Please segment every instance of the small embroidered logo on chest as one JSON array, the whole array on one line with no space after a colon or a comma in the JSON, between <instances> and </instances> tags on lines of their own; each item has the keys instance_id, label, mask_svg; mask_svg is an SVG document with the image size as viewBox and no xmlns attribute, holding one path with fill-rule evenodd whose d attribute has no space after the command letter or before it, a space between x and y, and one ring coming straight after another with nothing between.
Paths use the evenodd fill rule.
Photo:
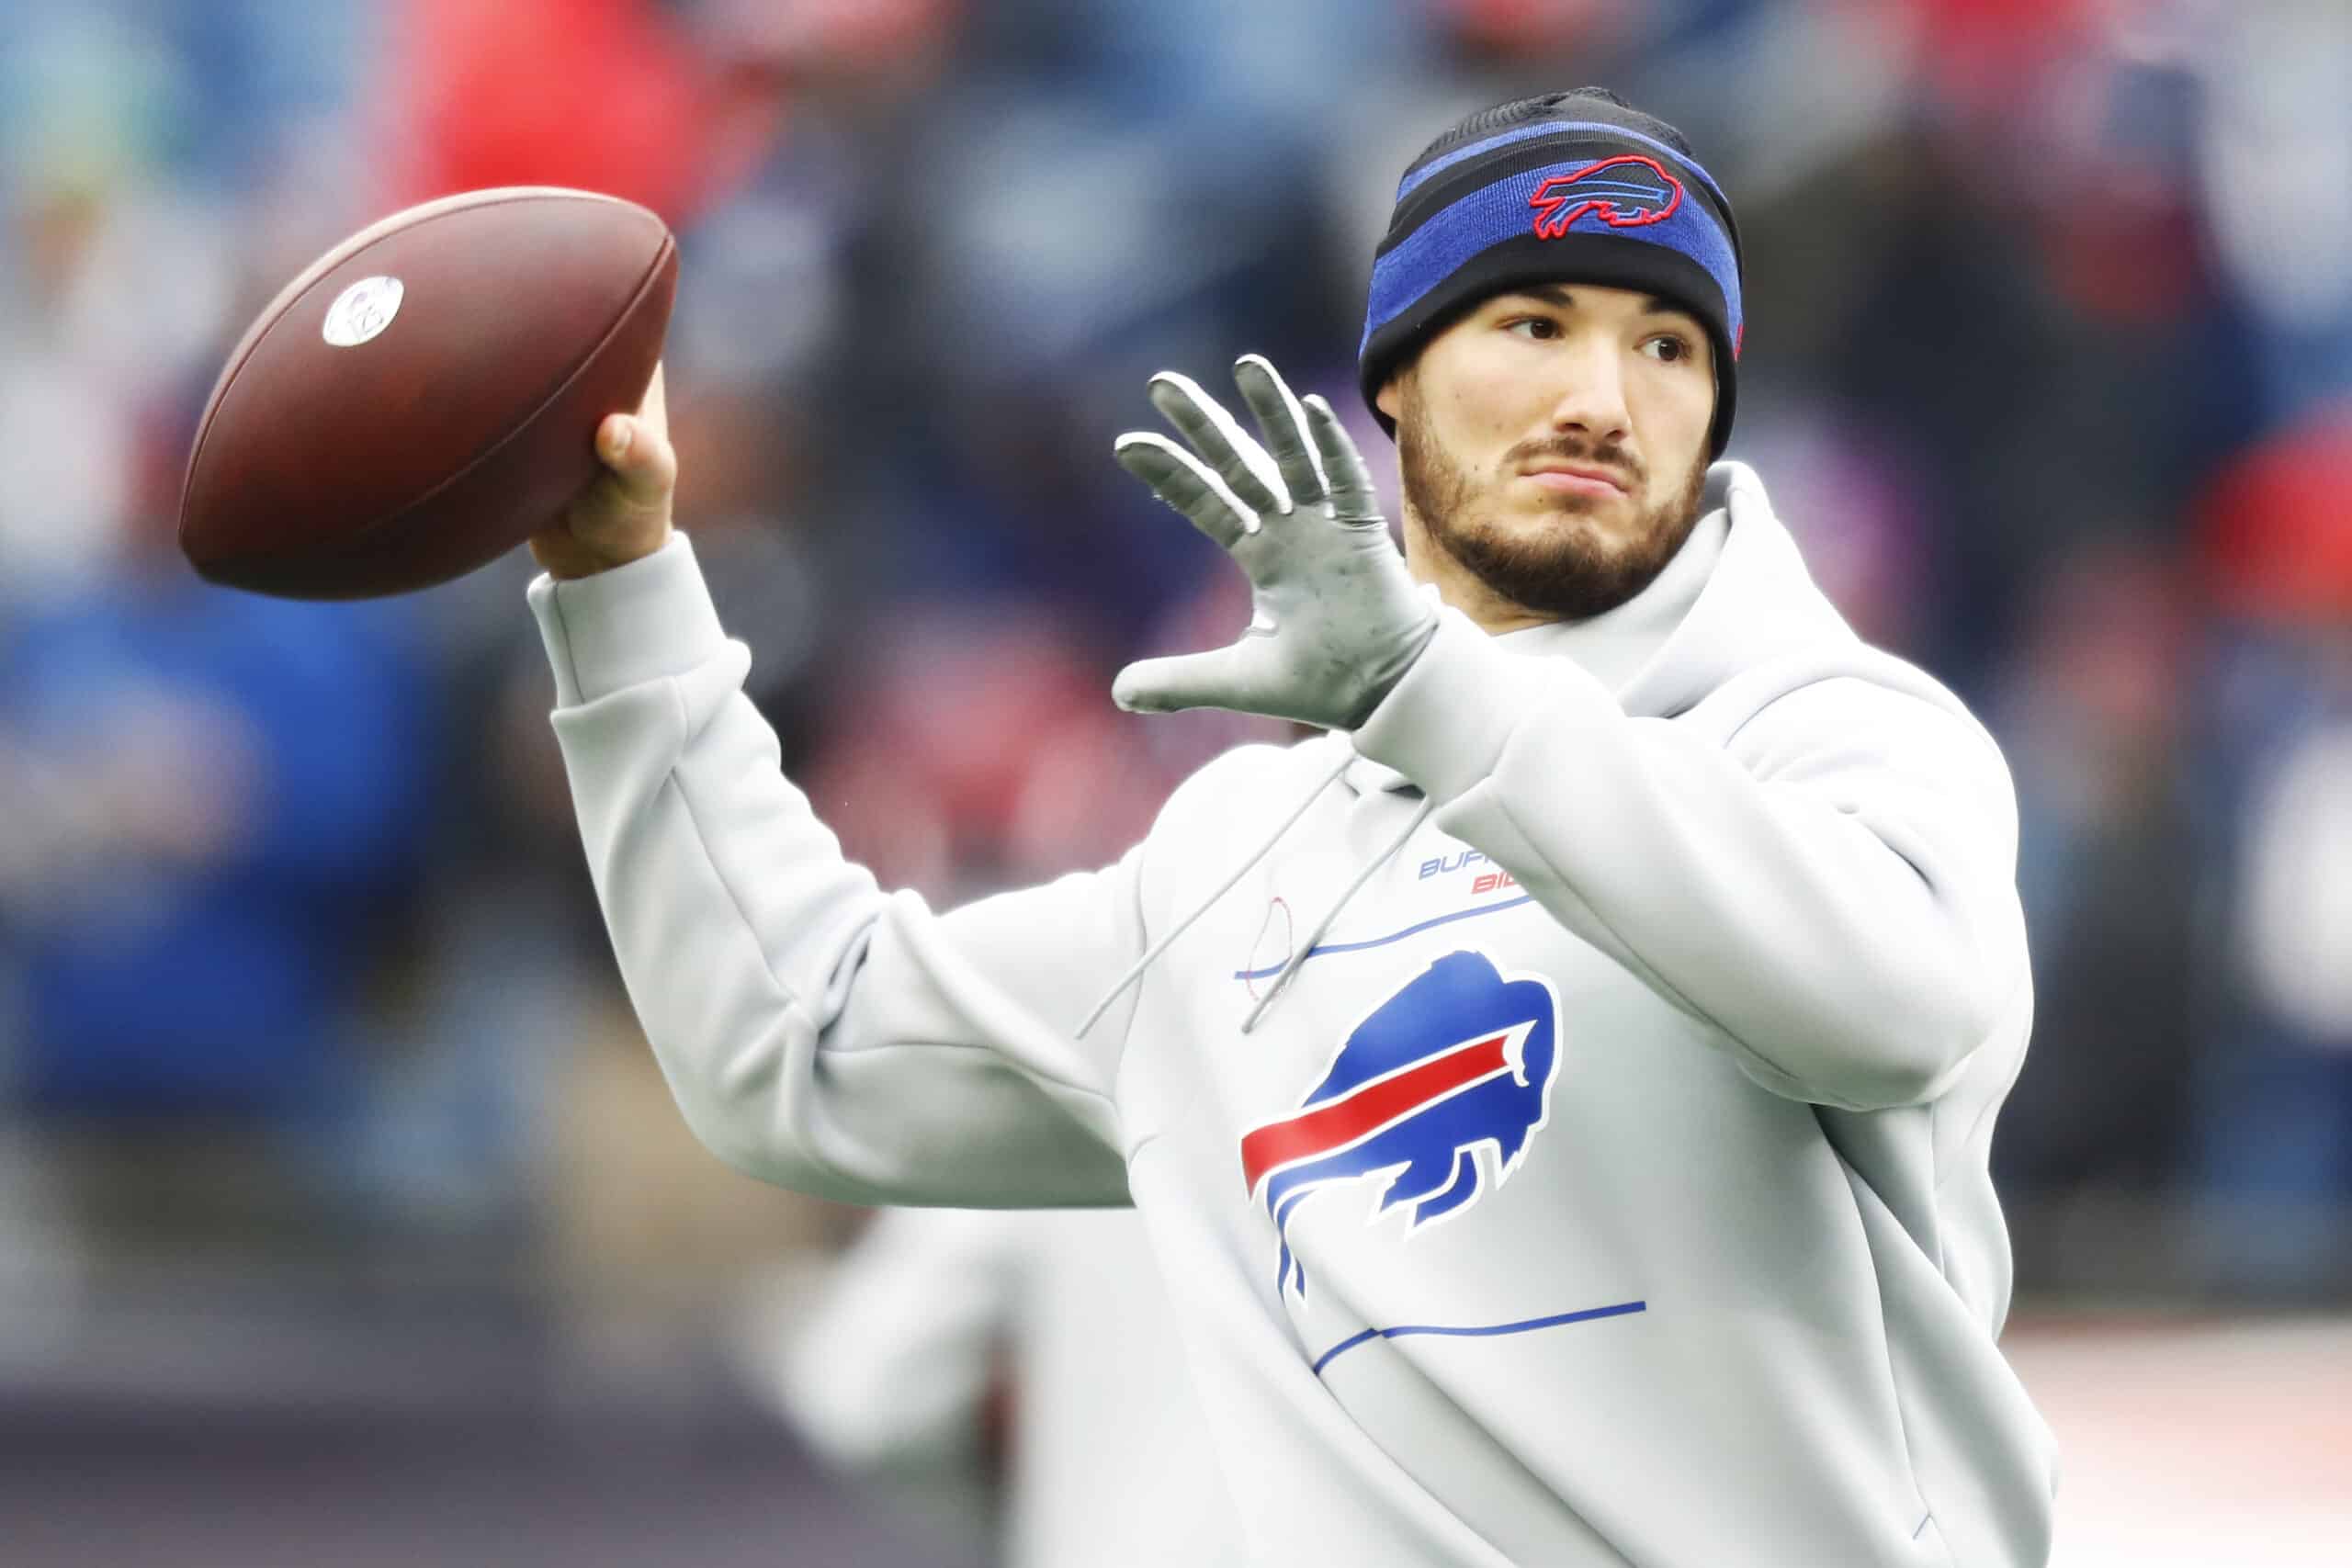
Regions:
<instances>
[{"instance_id":1,"label":"small embroidered logo on chest","mask_svg":"<svg viewBox=\"0 0 2352 1568\"><path fill-rule=\"evenodd\" d=\"M1276 1283L1306 1296L1305 1271L1290 1249L1288 1227L1300 1204L1327 1186L1377 1182L1376 1217L1402 1207L1408 1233L1464 1210L1517 1169L1548 1115L1549 1097L1558 1068L1557 996L1550 981L1533 975L1504 975L1486 953L1471 949L1440 958L1382 1002L1341 1040L1322 1077L1306 1092L1296 1111L1250 1130L1241 1140L1242 1170L1250 1198L1264 1204L1281 1243Z\"/></svg>"},{"instance_id":2,"label":"small embroidered logo on chest","mask_svg":"<svg viewBox=\"0 0 2352 1568\"><path fill-rule=\"evenodd\" d=\"M1460 852L1430 858L1419 863L1416 880L1425 882L1434 877L1447 877L1464 871L1471 873L1468 889L1474 897L1507 889L1515 889L1520 886L1513 874L1493 864L1483 852L1472 849ZM1458 884L1448 883L1449 887L1458 887Z\"/></svg>"}]
</instances>

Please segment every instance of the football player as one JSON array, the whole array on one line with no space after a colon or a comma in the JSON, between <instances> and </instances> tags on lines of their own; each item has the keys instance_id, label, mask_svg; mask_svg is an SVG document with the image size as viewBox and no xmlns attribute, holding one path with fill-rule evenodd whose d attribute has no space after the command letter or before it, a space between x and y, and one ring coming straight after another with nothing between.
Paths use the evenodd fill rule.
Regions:
<instances>
[{"instance_id":1,"label":"football player","mask_svg":"<svg viewBox=\"0 0 2352 1568\"><path fill-rule=\"evenodd\" d=\"M1257 614L1230 648L1128 667L1113 694L1137 712L1210 705L1316 726L1312 739L1231 751L1176 789L1147 838L1110 867L939 913L844 861L741 689L751 654L718 623L688 540L668 524L674 464L657 410L602 428L609 476L547 537L531 598L557 677L559 733L596 885L629 991L688 1122L718 1155L755 1176L852 1202L1008 1207L1134 1203L1143 1216L1250 1550L1261 1562L1380 1564L2043 1563L2054 1474L2051 1438L1996 1345L2009 1297L2008 1247L1985 1163L1995 1114L2018 1071L2031 1015L2010 781L1997 746L1952 694L1857 637L1815 584L1756 473L1726 459L1743 326L1741 248L1730 202L1680 134L1599 90L1502 104L1446 131L1407 169L1373 275L1360 361L1363 393L1398 443L1403 550L1334 412L1250 356L1234 373L1256 434L1184 377L1159 375L1149 396L1177 434L1124 436L1116 457L1248 574Z\"/></svg>"}]
</instances>

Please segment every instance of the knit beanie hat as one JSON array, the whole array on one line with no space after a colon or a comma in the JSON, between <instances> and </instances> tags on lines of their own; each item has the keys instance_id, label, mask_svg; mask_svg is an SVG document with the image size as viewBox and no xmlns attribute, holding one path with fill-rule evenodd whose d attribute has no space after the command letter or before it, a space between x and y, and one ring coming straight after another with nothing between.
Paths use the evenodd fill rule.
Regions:
<instances>
[{"instance_id":1,"label":"knit beanie hat","mask_svg":"<svg viewBox=\"0 0 2352 1568\"><path fill-rule=\"evenodd\" d=\"M1495 294L1536 282L1596 284L1651 293L1692 312L1712 338L1718 391L1710 433L1711 456L1721 456L1732 425L1742 331L1740 239L1729 202L1675 128L1629 107L1607 89L1589 87L1509 102L1477 112L1430 142L1404 173L1389 228L1375 254L1360 357L1360 389L1385 429L1395 430L1375 398L1394 372L1455 316Z\"/></svg>"}]
</instances>

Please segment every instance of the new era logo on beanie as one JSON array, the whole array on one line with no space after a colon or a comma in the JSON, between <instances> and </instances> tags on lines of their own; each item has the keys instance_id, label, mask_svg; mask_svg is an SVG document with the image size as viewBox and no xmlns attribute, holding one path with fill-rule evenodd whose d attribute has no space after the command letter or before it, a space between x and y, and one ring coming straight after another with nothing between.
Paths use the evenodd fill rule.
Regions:
<instances>
[{"instance_id":1,"label":"new era logo on beanie","mask_svg":"<svg viewBox=\"0 0 2352 1568\"><path fill-rule=\"evenodd\" d=\"M1498 292L1537 282L1584 283L1643 290L1690 310L1713 339L1718 394L1710 435L1711 453L1719 457L1728 438L1736 403L1736 373L1743 330L1739 239L1730 204L1674 128L1630 107L1605 89L1585 88L1497 106L1469 118L1430 144L1405 173L1389 230L1377 250L1360 356L1360 387L1385 428L1394 428L1375 402L1380 388L1427 338L1464 310Z\"/></svg>"}]
</instances>

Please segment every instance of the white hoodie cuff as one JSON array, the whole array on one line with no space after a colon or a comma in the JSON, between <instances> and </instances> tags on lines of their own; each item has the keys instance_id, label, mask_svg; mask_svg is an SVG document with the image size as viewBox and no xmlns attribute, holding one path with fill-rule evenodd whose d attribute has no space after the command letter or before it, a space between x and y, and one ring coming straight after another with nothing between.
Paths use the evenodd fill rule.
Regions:
<instances>
[{"instance_id":1,"label":"white hoodie cuff","mask_svg":"<svg viewBox=\"0 0 2352 1568\"><path fill-rule=\"evenodd\" d=\"M684 673L709 660L727 641L687 536L675 530L662 547L650 556L588 577L559 581L543 573L528 586L527 600L537 622L555 679L559 709L580 705L627 687Z\"/></svg>"},{"instance_id":2,"label":"white hoodie cuff","mask_svg":"<svg viewBox=\"0 0 2352 1568\"><path fill-rule=\"evenodd\" d=\"M1421 654L1352 736L1357 752L1402 773L1441 806L1451 801L1491 774L1518 723L1564 675L1558 661L1518 657L1505 651L1456 609L1442 611L1440 626Z\"/></svg>"}]
</instances>

